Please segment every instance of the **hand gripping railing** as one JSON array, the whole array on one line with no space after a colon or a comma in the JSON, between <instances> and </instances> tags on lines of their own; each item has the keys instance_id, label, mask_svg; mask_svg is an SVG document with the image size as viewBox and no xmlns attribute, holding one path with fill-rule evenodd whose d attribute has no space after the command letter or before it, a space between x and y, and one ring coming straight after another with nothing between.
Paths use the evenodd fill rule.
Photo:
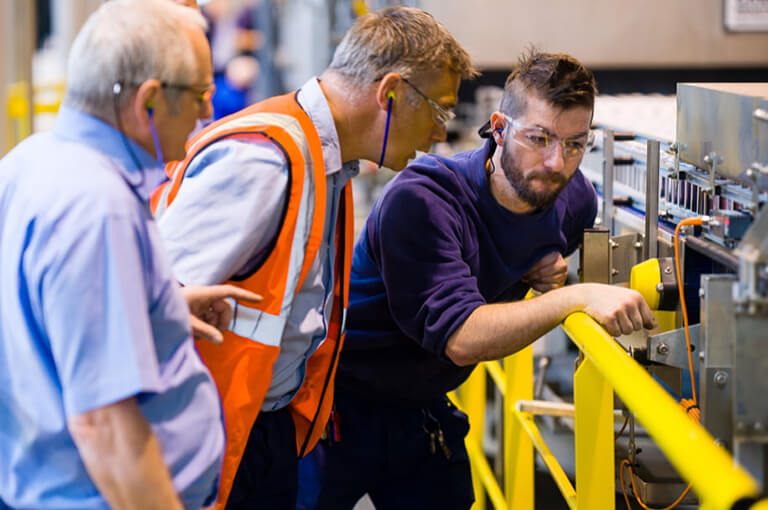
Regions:
<instances>
[{"instance_id":1,"label":"hand gripping railing","mask_svg":"<svg viewBox=\"0 0 768 510\"><path fill-rule=\"evenodd\" d=\"M615 472L613 395L615 391L685 480L691 484L704 510L730 510L738 500L758 497L758 484L733 459L700 424L689 418L681 406L599 325L585 313L573 313L561 326L584 355L574 375L574 435L578 492L573 486L541 437L527 401L533 398L533 355L530 347L504 360L502 371L498 362L483 362L459 391L458 399L470 416L472 427L466 441L475 483L476 510L484 510L486 491L495 509L533 510L533 449L540 454L569 507L573 509L615 509ZM504 397L502 446L504 462L503 492L482 450L486 371ZM768 510L768 500L761 500L750 508Z\"/></svg>"}]
</instances>

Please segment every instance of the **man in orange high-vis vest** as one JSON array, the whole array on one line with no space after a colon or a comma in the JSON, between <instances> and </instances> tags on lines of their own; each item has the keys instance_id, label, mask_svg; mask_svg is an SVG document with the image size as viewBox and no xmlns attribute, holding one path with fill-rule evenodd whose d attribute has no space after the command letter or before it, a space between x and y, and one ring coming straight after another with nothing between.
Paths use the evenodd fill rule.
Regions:
<instances>
[{"instance_id":1,"label":"man in orange high-vis vest","mask_svg":"<svg viewBox=\"0 0 768 510\"><path fill-rule=\"evenodd\" d=\"M461 79L475 74L466 51L433 17L417 8L395 7L360 17L340 44L328 69L318 78L309 79L297 92L263 101L212 124L189 141L186 159L168 166L169 183L155 192L152 204L178 279L185 285L227 281L263 295L261 304L239 303L223 346L198 345L201 355L214 376L223 401L227 435L227 445L217 508L296 508L297 459L309 452L322 434L331 413L334 374L343 338L352 244L352 204L350 179L358 173L358 159L367 159L399 171L418 150L428 150L433 142L444 140Z\"/></svg>"}]
</instances>

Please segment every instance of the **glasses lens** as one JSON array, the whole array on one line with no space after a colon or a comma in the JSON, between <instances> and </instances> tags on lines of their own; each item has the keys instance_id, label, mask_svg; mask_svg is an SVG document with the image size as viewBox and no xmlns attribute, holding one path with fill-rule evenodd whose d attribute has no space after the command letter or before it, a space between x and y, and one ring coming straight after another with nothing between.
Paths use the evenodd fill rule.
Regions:
<instances>
[{"instance_id":1,"label":"glasses lens","mask_svg":"<svg viewBox=\"0 0 768 510\"><path fill-rule=\"evenodd\" d=\"M427 98L428 103L432 109L433 113L433 119L438 122L444 125L446 124L455 118L455 114L454 112L443 107L432 100Z\"/></svg>"}]
</instances>

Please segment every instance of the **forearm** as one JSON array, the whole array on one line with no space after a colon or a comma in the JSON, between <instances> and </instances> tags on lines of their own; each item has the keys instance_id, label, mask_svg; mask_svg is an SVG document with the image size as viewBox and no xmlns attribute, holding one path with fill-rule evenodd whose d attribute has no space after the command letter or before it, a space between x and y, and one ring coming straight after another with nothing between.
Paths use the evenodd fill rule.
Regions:
<instances>
[{"instance_id":1,"label":"forearm","mask_svg":"<svg viewBox=\"0 0 768 510\"><path fill-rule=\"evenodd\" d=\"M68 427L90 476L111 507L115 509L182 509L181 504L176 494L162 456L160 445L134 399L128 399L69 419Z\"/></svg>"},{"instance_id":2,"label":"forearm","mask_svg":"<svg viewBox=\"0 0 768 510\"><path fill-rule=\"evenodd\" d=\"M477 308L451 336L446 344L445 355L458 365L470 365L480 361L498 359L514 353L528 345L561 322L570 314L577 311L584 311L602 325L610 335L617 336L645 328L656 327L656 319L640 294L632 290L609 285L586 283L553 290L527 301L486 305Z\"/></svg>"},{"instance_id":3,"label":"forearm","mask_svg":"<svg viewBox=\"0 0 768 510\"><path fill-rule=\"evenodd\" d=\"M553 290L529 300L484 305L477 308L451 336L446 345L446 356L458 365L465 366L488 360L499 359L515 353L527 346L563 321L569 314L584 309L580 286L573 286Z\"/></svg>"}]
</instances>

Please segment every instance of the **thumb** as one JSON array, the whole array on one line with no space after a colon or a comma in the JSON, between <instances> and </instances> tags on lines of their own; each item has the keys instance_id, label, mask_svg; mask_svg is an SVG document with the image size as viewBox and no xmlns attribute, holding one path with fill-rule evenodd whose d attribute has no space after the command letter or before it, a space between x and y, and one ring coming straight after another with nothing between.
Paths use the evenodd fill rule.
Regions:
<instances>
[{"instance_id":1,"label":"thumb","mask_svg":"<svg viewBox=\"0 0 768 510\"><path fill-rule=\"evenodd\" d=\"M190 315L190 323L192 327L192 333L195 339L201 338L218 345L223 342L223 335L217 328L194 316L195 315Z\"/></svg>"}]
</instances>

